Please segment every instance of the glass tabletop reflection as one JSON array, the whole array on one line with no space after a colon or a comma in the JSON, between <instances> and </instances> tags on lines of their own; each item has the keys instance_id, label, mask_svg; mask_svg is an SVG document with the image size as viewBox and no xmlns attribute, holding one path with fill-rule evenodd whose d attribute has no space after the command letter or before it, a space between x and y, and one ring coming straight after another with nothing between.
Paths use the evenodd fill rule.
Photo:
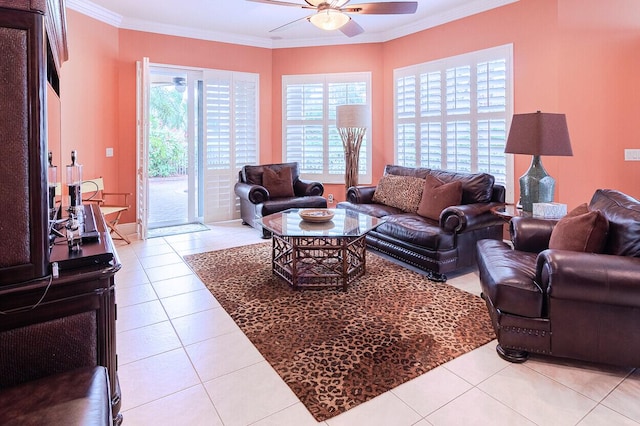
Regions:
<instances>
[{"instance_id":1,"label":"glass tabletop reflection","mask_svg":"<svg viewBox=\"0 0 640 426\"><path fill-rule=\"evenodd\" d=\"M276 235L294 237L358 237L363 235L385 222L385 219L375 217L345 209L328 209L335 214L330 221L317 223L303 220L300 216L299 212L306 209L288 209L288 210L263 217L260 221L262 226Z\"/></svg>"}]
</instances>

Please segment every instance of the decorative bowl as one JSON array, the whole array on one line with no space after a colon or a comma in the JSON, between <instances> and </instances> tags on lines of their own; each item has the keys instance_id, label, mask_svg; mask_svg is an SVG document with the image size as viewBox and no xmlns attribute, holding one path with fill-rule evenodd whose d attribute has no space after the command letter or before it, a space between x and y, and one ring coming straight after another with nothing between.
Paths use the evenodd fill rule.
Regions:
<instances>
[{"instance_id":1,"label":"decorative bowl","mask_svg":"<svg viewBox=\"0 0 640 426\"><path fill-rule=\"evenodd\" d=\"M334 215L334 211L327 209L305 209L299 211L299 215L303 221L312 222L316 223L327 222L333 219Z\"/></svg>"}]
</instances>

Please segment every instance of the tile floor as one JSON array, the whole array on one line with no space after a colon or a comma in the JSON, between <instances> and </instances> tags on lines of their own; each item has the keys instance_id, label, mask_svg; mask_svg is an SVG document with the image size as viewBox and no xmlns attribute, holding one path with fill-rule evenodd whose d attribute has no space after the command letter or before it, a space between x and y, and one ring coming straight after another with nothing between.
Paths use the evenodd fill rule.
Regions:
<instances>
[{"instance_id":1,"label":"tile floor","mask_svg":"<svg viewBox=\"0 0 640 426\"><path fill-rule=\"evenodd\" d=\"M262 242L257 231L234 221L211 225L209 231L138 241L128 245L116 244L123 268L116 276L118 312L117 331L117 348L125 425L214 425L237 426L248 425L301 426L318 424L182 260L182 255ZM419 426L438 425L640 425L640 370L562 362L541 358L533 358L523 364L509 364L495 354L495 342L491 342L434 370L322 424L328 426L354 425ZM449 278L451 284L478 295L479 283L475 270Z\"/></svg>"}]
</instances>

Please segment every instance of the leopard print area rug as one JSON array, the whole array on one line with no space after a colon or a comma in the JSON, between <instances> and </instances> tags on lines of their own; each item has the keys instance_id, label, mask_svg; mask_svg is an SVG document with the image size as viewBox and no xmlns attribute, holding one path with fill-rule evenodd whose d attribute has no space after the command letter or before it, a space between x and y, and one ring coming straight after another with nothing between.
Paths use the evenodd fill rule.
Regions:
<instances>
[{"instance_id":1,"label":"leopard print area rug","mask_svg":"<svg viewBox=\"0 0 640 426\"><path fill-rule=\"evenodd\" d=\"M331 289L294 291L271 271L271 244L264 243L249 246L185 256L186 261L261 353L318 421L323 421L356 406L490 341L495 337L485 305L481 298L443 283L430 282L426 277L368 252L366 275L350 285L346 292Z\"/></svg>"}]
</instances>

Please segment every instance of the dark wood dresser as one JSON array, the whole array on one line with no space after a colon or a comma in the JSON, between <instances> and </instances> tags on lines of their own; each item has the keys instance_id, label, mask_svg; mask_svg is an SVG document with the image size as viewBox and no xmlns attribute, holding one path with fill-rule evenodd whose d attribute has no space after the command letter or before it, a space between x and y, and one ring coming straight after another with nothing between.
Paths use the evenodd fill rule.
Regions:
<instances>
[{"instance_id":1,"label":"dark wood dresser","mask_svg":"<svg viewBox=\"0 0 640 426\"><path fill-rule=\"evenodd\" d=\"M96 206L87 207L96 221L96 237L84 244L81 251L70 253L64 240L50 249L47 183L48 151L55 151L60 173L60 135L47 135L47 120L60 120L60 114L49 114L47 110L51 96L60 96L59 72L62 64L67 58L64 0L0 0L0 157L4 165L0 168L0 204L3 210L0 216L0 389L80 367L101 365L107 367L110 383L114 423L120 424L120 393L117 375L116 334L115 274L121 266L102 217ZM52 262L59 264L59 274L53 276Z\"/></svg>"},{"instance_id":2,"label":"dark wood dresser","mask_svg":"<svg viewBox=\"0 0 640 426\"><path fill-rule=\"evenodd\" d=\"M81 251L70 253L65 238L58 238L51 252L51 261L58 264L59 273L57 278L51 275L26 282L0 287L0 389L77 368L99 365L107 367L110 381L114 424L121 424L120 405L120 390L117 374L115 276L121 265L107 228L97 206L86 204L87 215L95 218L97 238L83 243Z\"/></svg>"}]
</instances>

